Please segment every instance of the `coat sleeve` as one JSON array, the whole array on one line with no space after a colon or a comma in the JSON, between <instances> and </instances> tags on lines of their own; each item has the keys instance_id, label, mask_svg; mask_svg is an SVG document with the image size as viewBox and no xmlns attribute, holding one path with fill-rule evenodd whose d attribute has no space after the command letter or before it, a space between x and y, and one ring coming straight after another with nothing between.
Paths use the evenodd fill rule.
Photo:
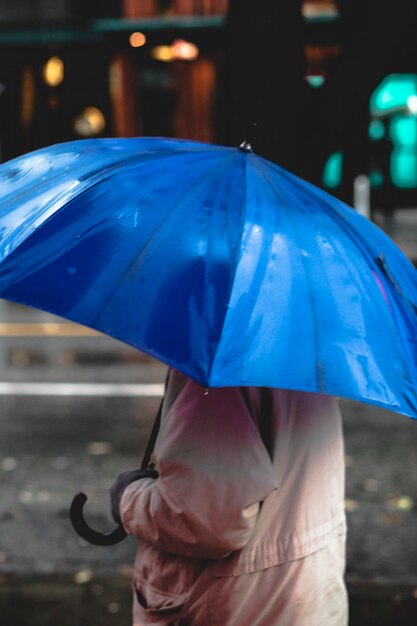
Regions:
<instances>
[{"instance_id":1,"label":"coat sleeve","mask_svg":"<svg viewBox=\"0 0 417 626\"><path fill-rule=\"evenodd\" d=\"M270 492L277 488L270 459L263 444L253 419L238 388L206 389L189 379L163 420L154 453L159 479L147 478L131 483L123 493L120 510L123 525L127 532L165 551L187 557L215 559L222 558L246 545L256 521L260 505Z\"/></svg>"}]
</instances>

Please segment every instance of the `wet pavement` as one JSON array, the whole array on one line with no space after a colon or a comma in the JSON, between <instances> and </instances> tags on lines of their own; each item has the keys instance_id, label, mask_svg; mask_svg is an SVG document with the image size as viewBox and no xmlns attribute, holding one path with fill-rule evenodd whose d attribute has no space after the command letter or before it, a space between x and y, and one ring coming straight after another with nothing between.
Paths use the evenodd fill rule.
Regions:
<instances>
[{"instance_id":1,"label":"wet pavement","mask_svg":"<svg viewBox=\"0 0 417 626\"><path fill-rule=\"evenodd\" d=\"M68 520L68 508L74 494L84 490L90 498L86 506L86 517L92 527L106 532L114 527L108 511L108 490L118 472L139 464L159 401L157 395L166 373L162 365L111 339L93 334L71 336L69 328L50 326L61 320L2 302L0 313L1 352L0 361L0 614L5 624L21 625L100 626L130 624L130 570L135 551L135 540L131 538L112 548L93 547L76 536ZM347 579L351 604L350 626L399 624L409 626L417 624L417 423L407 418L373 407L342 400L346 449L346 506L349 529ZM385 225L412 259L417 260L417 212L410 211ZM32 324L24 332L30 336L21 336L18 329L5 324ZM70 389L59 384L70 382L75 385ZM122 390L121 384L134 385Z\"/></svg>"}]
</instances>

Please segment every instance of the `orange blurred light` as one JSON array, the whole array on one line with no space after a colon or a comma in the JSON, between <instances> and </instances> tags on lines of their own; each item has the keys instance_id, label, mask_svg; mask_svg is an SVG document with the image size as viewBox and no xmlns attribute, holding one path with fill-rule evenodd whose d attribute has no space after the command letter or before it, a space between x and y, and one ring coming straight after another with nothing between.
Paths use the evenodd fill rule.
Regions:
<instances>
[{"instance_id":1,"label":"orange blurred light","mask_svg":"<svg viewBox=\"0 0 417 626\"><path fill-rule=\"evenodd\" d=\"M42 69L43 78L46 84L51 87L55 87L59 85L63 81L64 77L64 63L62 59L56 56L52 56L45 64Z\"/></svg>"},{"instance_id":2,"label":"orange blurred light","mask_svg":"<svg viewBox=\"0 0 417 626\"><path fill-rule=\"evenodd\" d=\"M129 42L131 46L136 48L141 47L145 45L147 40L146 35L140 32L135 32L131 34L129 38Z\"/></svg>"},{"instance_id":3,"label":"orange blurred light","mask_svg":"<svg viewBox=\"0 0 417 626\"><path fill-rule=\"evenodd\" d=\"M105 118L101 110L96 107L91 106L85 108L79 116L74 120L74 128L78 135L86 137L94 136L100 134L104 129L106 125Z\"/></svg>"},{"instance_id":4,"label":"orange blurred light","mask_svg":"<svg viewBox=\"0 0 417 626\"><path fill-rule=\"evenodd\" d=\"M169 62L174 60L173 52L171 46L164 45L160 45L153 48L151 52L152 58L159 61Z\"/></svg>"},{"instance_id":5,"label":"orange blurred light","mask_svg":"<svg viewBox=\"0 0 417 626\"><path fill-rule=\"evenodd\" d=\"M199 51L198 47L194 44L181 39L177 39L179 40L174 41L171 47L174 59L179 60L184 60L191 61L197 59L199 55Z\"/></svg>"}]
</instances>

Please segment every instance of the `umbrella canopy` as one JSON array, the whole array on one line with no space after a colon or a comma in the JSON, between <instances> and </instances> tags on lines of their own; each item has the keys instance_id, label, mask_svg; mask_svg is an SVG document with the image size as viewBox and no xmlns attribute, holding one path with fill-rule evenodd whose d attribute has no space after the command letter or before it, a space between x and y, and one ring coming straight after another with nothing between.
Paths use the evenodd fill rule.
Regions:
<instances>
[{"instance_id":1,"label":"umbrella canopy","mask_svg":"<svg viewBox=\"0 0 417 626\"><path fill-rule=\"evenodd\" d=\"M368 402L417 418L417 272L393 242L371 223L333 197L245 149L227 148L180 140L144 138L83 140L52 146L12 160L0 167L0 296L63 316L119 339L171 365L206 386L267 386L317 392Z\"/></svg>"}]
</instances>

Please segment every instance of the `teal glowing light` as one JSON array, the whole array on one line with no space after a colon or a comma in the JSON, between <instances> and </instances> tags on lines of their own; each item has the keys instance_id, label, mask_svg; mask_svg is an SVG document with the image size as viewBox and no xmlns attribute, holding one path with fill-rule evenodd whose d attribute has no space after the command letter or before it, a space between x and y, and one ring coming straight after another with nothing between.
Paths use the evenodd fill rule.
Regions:
<instances>
[{"instance_id":1,"label":"teal glowing light","mask_svg":"<svg viewBox=\"0 0 417 626\"><path fill-rule=\"evenodd\" d=\"M385 133L385 128L384 124L381 120L375 119L373 119L370 123L368 133L370 138L374 141L378 141L382 139L384 137Z\"/></svg>"},{"instance_id":2,"label":"teal glowing light","mask_svg":"<svg viewBox=\"0 0 417 626\"><path fill-rule=\"evenodd\" d=\"M394 144L400 144L404 146L416 146L417 142L417 118L413 116L397 114L391 119L389 129L390 137Z\"/></svg>"},{"instance_id":3,"label":"teal glowing light","mask_svg":"<svg viewBox=\"0 0 417 626\"><path fill-rule=\"evenodd\" d=\"M384 176L380 170L372 170L370 173L369 177L372 189L373 188L380 188L383 184L384 180Z\"/></svg>"},{"instance_id":4,"label":"teal glowing light","mask_svg":"<svg viewBox=\"0 0 417 626\"><path fill-rule=\"evenodd\" d=\"M392 181L395 186L402 188L413 188L417 187L417 153L414 148L410 149L409 147L394 148L391 156L390 171Z\"/></svg>"},{"instance_id":5,"label":"teal glowing light","mask_svg":"<svg viewBox=\"0 0 417 626\"><path fill-rule=\"evenodd\" d=\"M391 74L382 81L372 94L370 101L370 111L373 118L369 128L369 135L372 140L378 140L382 138L381 134L384 127L382 122L378 117L386 116L387 120L389 137L393 145L390 160L390 177L393 185L400 188L417 188L417 74Z\"/></svg>"},{"instance_id":6,"label":"teal glowing light","mask_svg":"<svg viewBox=\"0 0 417 626\"><path fill-rule=\"evenodd\" d=\"M324 167L323 176L323 182L326 187L332 189L336 188L340 185L342 177L343 163L343 156L342 152L336 152L331 154L326 163Z\"/></svg>"},{"instance_id":7,"label":"teal glowing light","mask_svg":"<svg viewBox=\"0 0 417 626\"><path fill-rule=\"evenodd\" d=\"M390 171L393 184L401 188L413 188L417 187L417 118L411 115L403 114L397 114L390 119L389 130L389 134L393 144L393 148L390 161Z\"/></svg>"},{"instance_id":8,"label":"teal glowing light","mask_svg":"<svg viewBox=\"0 0 417 626\"><path fill-rule=\"evenodd\" d=\"M318 88L323 86L325 82L325 77L322 75L308 75L307 77L306 75L306 80L309 85L314 88Z\"/></svg>"},{"instance_id":9,"label":"teal glowing light","mask_svg":"<svg viewBox=\"0 0 417 626\"><path fill-rule=\"evenodd\" d=\"M386 77L378 86L373 93L370 99L370 110L371 114L376 116L386 113L387 115L391 111L402 107L406 108L408 98L417 94L417 74L391 74Z\"/></svg>"}]
</instances>

